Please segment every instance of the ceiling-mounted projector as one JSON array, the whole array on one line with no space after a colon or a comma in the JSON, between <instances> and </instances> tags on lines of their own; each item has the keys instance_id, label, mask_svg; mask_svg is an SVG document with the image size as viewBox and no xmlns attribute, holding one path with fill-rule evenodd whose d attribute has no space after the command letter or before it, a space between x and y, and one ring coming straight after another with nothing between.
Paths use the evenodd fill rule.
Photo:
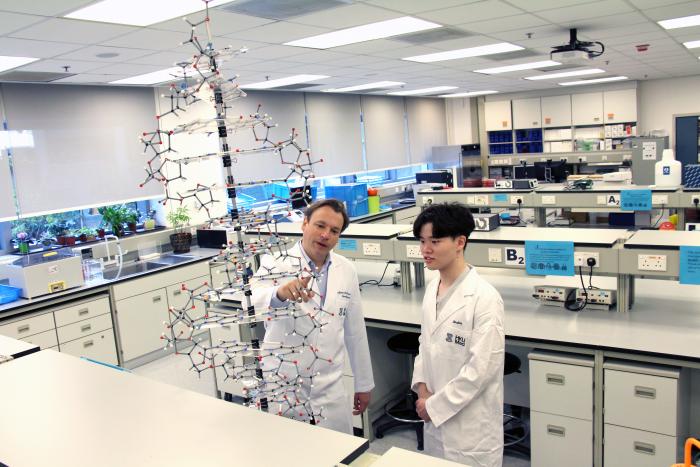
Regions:
<instances>
[{"instance_id":1,"label":"ceiling-mounted projector","mask_svg":"<svg viewBox=\"0 0 700 467\"><path fill-rule=\"evenodd\" d=\"M552 51L550 55L551 60L559 62L563 64L587 64L594 58L598 57L604 53L605 48L603 43L597 41L593 42L579 41L577 38L577 29L573 28L570 31L570 41L568 44L552 47ZM600 47L600 51L592 48L596 45Z\"/></svg>"}]
</instances>

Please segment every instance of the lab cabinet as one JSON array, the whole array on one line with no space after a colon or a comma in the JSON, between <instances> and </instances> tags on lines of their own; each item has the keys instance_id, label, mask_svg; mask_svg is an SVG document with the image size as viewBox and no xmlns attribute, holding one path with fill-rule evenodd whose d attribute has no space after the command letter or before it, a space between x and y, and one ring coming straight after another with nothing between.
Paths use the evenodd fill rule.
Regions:
<instances>
[{"instance_id":1,"label":"lab cabinet","mask_svg":"<svg viewBox=\"0 0 700 467\"><path fill-rule=\"evenodd\" d=\"M609 424L604 425L604 466L623 466L650 467L669 466L676 463L679 449L678 441L676 437L616 426Z\"/></svg>"},{"instance_id":2,"label":"lab cabinet","mask_svg":"<svg viewBox=\"0 0 700 467\"><path fill-rule=\"evenodd\" d=\"M128 361L164 347L166 342L160 337L166 330L166 324L169 320L167 298L165 289L157 289L150 292L120 300L116 302L116 314L119 325L119 330L122 352L122 358L124 362Z\"/></svg>"},{"instance_id":3,"label":"lab cabinet","mask_svg":"<svg viewBox=\"0 0 700 467\"><path fill-rule=\"evenodd\" d=\"M541 100L542 128L569 127L572 125L572 104L570 95L563 95L561 96L550 96L542 97Z\"/></svg>"},{"instance_id":4,"label":"lab cabinet","mask_svg":"<svg viewBox=\"0 0 700 467\"><path fill-rule=\"evenodd\" d=\"M592 93L574 94L571 96L572 118L572 125L576 126L603 124L603 92Z\"/></svg>"},{"instance_id":5,"label":"lab cabinet","mask_svg":"<svg viewBox=\"0 0 700 467\"><path fill-rule=\"evenodd\" d=\"M16 321L0 326L0 334L19 340L24 340L28 337L37 334L52 330L55 334L55 325L53 313L45 313L40 315L27 318Z\"/></svg>"},{"instance_id":6,"label":"lab cabinet","mask_svg":"<svg viewBox=\"0 0 700 467\"><path fill-rule=\"evenodd\" d=\"M486 101L484 110L485 114L485 121L486 131L512 130L511 107L511 100L504 100L502 101Z\"/></svg>"},{"instance_id":7,"label":"lab cabinet","mask_svg":"<svg viewBox=\"0 0 700 467\"><path fill-rule=\"evenodd\" d=\"M65 343L60 344L60 352L80 357L87 357L102 362L116 365L118 362L115 347L114 333L111 327L109 329Z\"/></svg>"},{"instance_id":8,"label":"lab cabinet","mask_svg":"<svg viewBox=\"0 0 700 467\"><path fill-rule=\"evenodd\" d=\"M57 328L59 327L98 316L110 313L109 299L106 296L96 300L92 300L54 310L54 314Z\"/></svg>"},{"instance_id":9,"label":"lab cabinet","mask_svg":"<svg viewBox=\"0 0 700 467\"><path fill-rule=\"evenodd\" d=\"M613 123L637 122L637 98L636 89L622 89L624 90L603 91L603 99L604 121L606 124Z\"/></svg>"},{"instance_id":10,"label":"lab cabinet","mask_svg":"<svg viewBox=\"0 0 700 467\"><path fill-rule=\"evenodd\" d=\"M593 463L593 451L592 447L593 433L593 425L590 421L532 411L530 419L531 457L531 465L541 467L559 467L563 465L570 467L591 467ZM613 465L624 465L622 464L609 464Z\"/></svg>"},{"instance_id":11,"label":"lab cabinet","mask_svg":"<svg viewBox=\"0 0 700 467\"><path fill-rule=\"evenodd\" d=\"M20 340L39 346L41 350L52 348L57 348L58 344L58 340L55 328L47 331L30 336L24 337Z\"/></svg>"},{"instance_id":12,"label":"lab cabinet","mask_svg":"<svg viewBox=\"0 0 700 467\"><path fill-rule=\"evenodd\" d=\"M76 339L82 338L94 333L107 330L112 328L112 320L110 314L104 314L99 316L70 324L65 326L57 327L57 332L59 344L63 344Z\"/></svg>"},{"instance_id":13,"label":"lab cabinet","mask_svg":"<svg viewBox=\"0 0 700 467\"><path fill-rule=\"evenodd\" d=\"M540 98L531 98L527 99L516 99L512 101L513 121L513 126L515 129L542 128L542 118Z\"/></svg>"},{"instance_id":14,"label":"lab cabinet","mask_svg":"<svg viewBox=\"0 0 700 467\"><path fill-rule=\"evenodd\" d=\"M206 311L205 303L201 300L190 300L190 294L182 288L183 284L187 290L194 290L202 286L205 282L209 284L210 276L202 276L197 278L186 281L181 284L170 285L166 288L169 306L178 309L188 306L187 315L192 319L197 319L203 317ZM180 322L176 322L173 326L173 331L176 336L189 336L189 331L184 323ZM172 325L174 316L169 312L169 319ZM201 330L195 333L205 332Z\"/></svg>"}]
</instances>

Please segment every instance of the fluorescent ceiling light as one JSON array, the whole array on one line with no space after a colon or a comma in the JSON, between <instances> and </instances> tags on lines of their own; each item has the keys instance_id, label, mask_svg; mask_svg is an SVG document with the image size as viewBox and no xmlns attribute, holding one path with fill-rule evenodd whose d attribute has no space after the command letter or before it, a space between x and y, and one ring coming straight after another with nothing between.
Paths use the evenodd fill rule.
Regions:
<instances>
[{"instance_id":1,"label":"fluorescent ceiling light","mask_svg":"<svg viewBox=\"0 0 700 467\"><path fill-rule=\"evenodd\" d=\"M438 86L436 87L426 88L414 90L405 91L401 91L386 93L389 95L406 96L410 95L431 94L439 92L446 91L454 89L457 89L457 86Z\"/></svg>"},{"instance_id":2,"label":"fluorescent ceiling light","mask_svg":"<svg viewBox=\"0 0 700 467\"><path fill-rule=\"evenodd\" d=\"M120 84L143 85L149 85L182 79L182 67L172 67L170 68L135 76L110 82L109 84Z\"/></svg>"},{"instance_id":3,"label":"fluorescent ceiling light","mask_svg":"<svg viewBox=\"0 0 700 467\"><path fill-rule=\"evenodd\" d=\"M295 75L283 78L242 85L239 87L246 89L267 89L302 83L312 82L318 80L330 77L326 75L319 75L301 74L299 75Z\"/></svg>"},{"instance_id":4,"label":"fluorescent ceiling light","mask_svg":"<svg viewBox=\"0 0 700 467\"><path fill-rule=\"evenodd\" d=\"M39 60L38 58L27 57L9 56L0 56L0 72L8 70L22 66Z\"/></svg>"},{"instance_id":5,"label":"fluorescent ceiling light","mask_svg":"<svg viewBox=\"0 0 700 467\"><path fill-rule=\"evenodd\" d=\"M599 83L615 81L627 80L629 78L625 76L615 76L611 77L601 78L595 79L583 80L567 82L557 83L562 86L566 86L583 85Z\"/></svg>"},{"instance_id":6,"label":"fluorescent ceiling light","mask_svg":"<svg viewBox=\"0 0 700 467\"><path fill-rule=\"evenodd\" d=\"M419 19L408 16L398 18L335 31L285 43L284 45L320 49L324 49L362 42L390 37L398 35L421 31L442 27L442 25Z\"/></svg>"},{"instance_id":7,"label":"fluorescent ceiling light","mask_svg":"<svg viewBox=\"0 0 700 467\"><path fill-rule=\"evenodd\" d=\"M482 46L461 49L435 53L409 57L403 58L403 60L427 63L465 58L482 56L522 50L525 49L520 46L505 42L493 44Z\"/></svg>"},{"instance_id":8,"label":"fluorescent ceiling light","mask_svg":"<svg viewBox=\"0 0 700 467\"><path fill-rule=\"evenodd\" d=\"M524 79L529 80L537 80L554 79L567 77L588 75L593 74L605 73L605 70L599 69L586 69L584 70L577 70L565 72L557 73L547 73L528 77L524 77Z\"/></svg>"},{"instance_id":9,"label":"fluorescent ceiling light","mask_svg":"<svg viewBox=\"0 0 700 467\"><path fill-rule=\"evenodd\" d=\"M493 94L498 93L498 91L488 90L486 91L478 91L459 93L441 95L438 97L447 98L470 97L478 96L482 95Z\"/></svg>"},{"instance_id":10,"label":"fluorescent ceiling light","mask_svg":"<svg viewBox=\"0 0 700 467\"><path fill-rule=\"evenodd\" d=\"M683 43L684 46L689 49L698 48L700 48L700 40L695 40L697 41L692 41Z\"/></svg>"},{"instance_id":11,"label":"fluorescent ceiling light","mask_svg":"<svg viewBox=\"0 0 700 467\"><path fill-rule=\"evenodd\" d=\"M333 93L358 91L365 90L385 88L405 85L407 83L401 82L385 81L376 82L370 83L348 87L343 88L329 89L322 90L322 92L329 92Z\"/></svg>"},{"instance_id":12,"label":"fluorescent ceiling light","mask_svg":"<svg viewBox=\"0 0 700 467\"><path fill-rule=\"evenodd\" d=\"M666 29L674 29L687 27L696 26L700 25L700 15L692 15L694 16L689 16L659 21L658 22L659 25Z\"/></svg>"},{"instance_id":13,"label":"fluorescent ceiling light","mask_svg":"<svg viewBox=\"0 0 700 467\"><path fill-rule=\"evenodd\" d=\"M123 24L137 26L146 26L206 9L203 0L179 0L175 1L169 0L103 0L65 15L66 18L100 22ZM210 8L230 2L232 0L212 0L208 2Z\"/></svg>"},{"instance_id":14,"label":"fluorescent ceiling light","mask_svg":"<svg viewBox=\"0 0 700 467\"><path fill-rule=\"evenodd\" d=\"M490 74L496 74L533 69L555 66L561 65L561 63L547 60L547 61L532 62L506 66L485 69L475 70L473 71L477 73Z\"/></svg>"}]
</instances>

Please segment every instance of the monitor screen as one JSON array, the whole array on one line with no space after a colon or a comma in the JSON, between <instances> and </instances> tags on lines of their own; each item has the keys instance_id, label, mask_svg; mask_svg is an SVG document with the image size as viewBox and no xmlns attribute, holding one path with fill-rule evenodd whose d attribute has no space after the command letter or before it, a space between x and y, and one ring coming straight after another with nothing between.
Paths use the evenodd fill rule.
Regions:
<instances>
[{"instance_id":1,"label":"monitor screen","mask_svg":"<svg viewBox=\"0 0 700 467\"><path fill-rule=\"evenodd\" d=\"M555 183L559 183L565 181L568 175L566 164L566 161L549 161L545 162L534 162L536 177L539 181Z\"/></svg>"}]
</instances>

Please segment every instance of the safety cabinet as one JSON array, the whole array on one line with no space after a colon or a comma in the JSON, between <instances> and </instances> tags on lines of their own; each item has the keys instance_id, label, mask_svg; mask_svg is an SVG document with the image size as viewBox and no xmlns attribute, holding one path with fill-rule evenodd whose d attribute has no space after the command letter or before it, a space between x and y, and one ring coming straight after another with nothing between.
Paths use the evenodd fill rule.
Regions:
<instances>
[{"instance_id":1,"label":"safety cabinet","mask_svg":"<svg viewBox=\"0 0 700 467\"><path fill-rule=\"evenodd\" d=\"M485 123L486 131L512 130L511 105L511 100L504 100L502 101L485 101Z\"/></svg>"}]
</instances>

